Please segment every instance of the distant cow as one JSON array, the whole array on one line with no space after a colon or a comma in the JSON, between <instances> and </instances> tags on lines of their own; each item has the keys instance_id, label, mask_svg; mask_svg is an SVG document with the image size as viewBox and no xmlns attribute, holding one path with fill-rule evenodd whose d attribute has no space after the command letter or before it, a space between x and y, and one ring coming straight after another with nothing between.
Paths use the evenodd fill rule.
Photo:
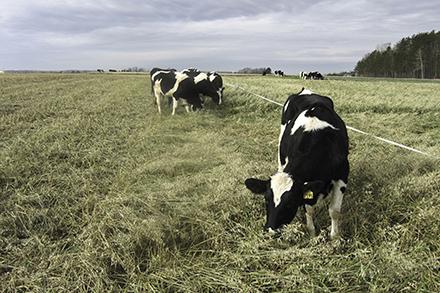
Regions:
<instances>
[{"instance_id":1,"label":"distant cow","mask_svg":"<svg viewBox=\"0 0 440 293\"><path fill-rule=\"evenodd\" d=\"M316 71L312 72L310 72L309 75L309 79L318 80L323 80L324 78L322 74Z\"/></svg>"},{"instance_id":2,"label":"distant cow","mask_svg":"<svg viewBox=\"0 0 440 293\"><path fill-rule=\"evenodd\" d=\"M97 69L97 72L102 73L104 73L104 70L102 69Z\"/></svg>"},{"instance_id":3,"label":"distant cow","mask_svg":"<svg viewBox=\"0 0 440 293\"><path fill-rule=\"evenodd\" d=\"M262 75L265 76L268 74L271 74L272 71L270 67L267 67L267 68L263 70Z\"/></svg>"},{"instance_id":4,"label":"distant cow","mask_svg":"<svg viewBox=\"0 0 440 293\"><path fill-rule=\"evenodd\" d=\"M314 206L323 199L330 195L329 214L331 218L331 238L338 236L341 217L340 211L349 173L348 150L348 138L346 128L343 121L334 110L332 99L313 93L308 90L303 89L300 93L289 96L283 107L279 140L278 171L267 180L250 178L245 181L245 186L254 193L265 195L267 216L265 228L272 232L291 222L295 216L299 207L305 206L307 227L311 235L315 235L315 227L313 222Z\"/></svg>"},{"instance_id":5,"label":"distant cow","mask_svg":"<svg viewBox=\"0 0 440 293\"><path fill-rule=\"evenodd\" d=\"M277 71L274 71L275 76L278 76L283 77L284 76L284 72L280 70L275 70Z\"/></svg>"},{"instance_id":6,"label":"distant cow","mask_svg":"<svg viewBox=\"0 0 440 293\"><path fill-rule=\"evenodd\" d=\"M308 80L306 79L313 80L323 80L324 78L322 74L316 71L312 72L300 72L300 78L303 79Z\"/></svg>"},{"instance_id":7,"label":"distant cow","mask_svg":"<svg viewBox=\"0 0 440 293\"><path fill-rule=\"evenodd\" d=\"M173 70L162 70L158 68L153 68L150 73L150 77L152 82L152 88L155 98L155 102L158 108L158 112L161 113L161 105L160 107L161 97L172 97L173 105L172 115L175 115L175 112L178 105L178 101L182 100L188 113L190 111L190 107L194 110L203 108L203 104L196 86L194 78L193 78L186 74L181 72L177 72Z\"/></svg>"},{"instance_id":8,"label":"distant cow","mask_svg":"<svg viewBox=\"0 0 440 293\"><path fill-rule=\"evenodd\" d=\"M117 70L115 69L109 69L109 72L117 72Z\"/></svg>"}]
</instances>

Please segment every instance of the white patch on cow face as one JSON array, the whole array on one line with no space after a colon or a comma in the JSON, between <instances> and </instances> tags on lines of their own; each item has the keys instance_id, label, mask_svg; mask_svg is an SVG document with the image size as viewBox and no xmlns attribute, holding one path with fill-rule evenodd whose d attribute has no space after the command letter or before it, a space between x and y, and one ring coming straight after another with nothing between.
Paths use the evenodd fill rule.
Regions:
<instances>
[{"instance_id":1,"label":"white patch on cow face","mask_svg":"<svg viewBox=\"0 0 440 293\"><path fill-rule=\"evenodd\" d=\"M293 185L293 180L289 175L289 174L283 172L279 172L277 173L271 177L271 187L273 194L273 199L275 207L276 207L280 204L282 195L291 189Z\"/></svg>"},{"instance_id":2,"label":"white patch on cow face","mask_svg":"<svg viewBox=\"0 0 440 293\"><path fill-rule=\"evenodd\" d=\"M201 73L197 75L194 79L194 81L196 84L204 80L207 80L208 78L207 74L205 73Z\"/></svg>"},{"instance_id":3,"label":"white patch on cow face","mask_svg":"<svg viewBox=\"0 0 440 293\"><path fill-rule=\"evenodd\" d=\"M300 95L310 95L314 93L310 90L308 89L307 89L304 88L301 93L297 94Z\"/></svg>"},{"instance_id":4,"label":"white patch on cow face","mask_svg":"<svg viewBox=\"0 0 440 293\"><path fill-rule=\"evenodd\" d=\"M211 73L209 76L209 81L212 82L215 80L216 76L215 74Z\"/></svg>"},{"instance_id":5,"label":"white patch on cow face","mask_svg":"<svg viewBox=\"0 0 440 293\"><path fill-rule=\"evenodd\" d=\"M336 130L337 128L325 121L321 120L316 117L309 117L305 116L305 115L308 110L304 110L298 117L295 121L293 126L291 130L291 135L293 135L300 127L304 127L304 132L309 132L316 131L329 127Z\"/></svg>"}]
</instances>

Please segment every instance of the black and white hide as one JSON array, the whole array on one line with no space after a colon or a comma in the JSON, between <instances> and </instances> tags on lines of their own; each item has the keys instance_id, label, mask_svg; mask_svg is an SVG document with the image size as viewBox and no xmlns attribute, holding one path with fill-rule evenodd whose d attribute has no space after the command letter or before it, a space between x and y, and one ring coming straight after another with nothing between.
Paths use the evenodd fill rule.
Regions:
<instances>
[{"instance_id":1,"label":"black and white hide","mask_svg":"<svg viewBox=\"0 0 440 293\"><path fill-rule=\"evenodd\" d=\"M341 217L341 207L349 173L348 150L348 137L345 124L335 111L331 98L312 93L304 88L300 93L289 96L283 107L279 140L278 165L278 171L266 180L250 178L245 181L245 186L254 193L264 195L266 203L266 221L265 228L270 231L276 231L292 221L300 207L305 207L307 227L311 235L315 236L315 227L313 222L314 210L315 205L324 199L329 198L329 214L331 218L331 239L339 236L339 224Z\"/></svg>"},{"instance_id":2,"label":"black and white hide","mask_svg":"<svg viewBox=\"0 0 440 293\"><path fill-rule=\"evenodd\" d=\"M185 106L187 112L189 112L191 107L192 110L203 109L203 103L201 99L197 88L194 79L186 74L172 70L159 70L161 69L153 69L151 74L152 88L155 98L155 102L158 108L158 112L161 113L161 108L160 103L162 97L168 97L172 98L173 107L172 114L174 116L178 105L178 101L182 101Z\"/></svg>"}]
</instances>

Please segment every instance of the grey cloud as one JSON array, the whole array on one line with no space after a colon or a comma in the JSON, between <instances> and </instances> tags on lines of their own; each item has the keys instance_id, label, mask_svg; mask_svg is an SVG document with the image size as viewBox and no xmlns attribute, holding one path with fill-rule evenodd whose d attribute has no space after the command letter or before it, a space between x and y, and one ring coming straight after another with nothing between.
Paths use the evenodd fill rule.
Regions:
<instances>
[{"instance_id":1,"label":"grey cloud","mask_svg":"<svg viewBox=\"0 0 440 293\"><path fill-rule=\"evenodd\" d=\"M0 39L4 40L0 52L0 68L18 68L50 69L140 66L166 66L181 67L196 66L205 69L235 70L247 66L270 66L282 68L289 72L311 69L326 71L350 70L361 57L380 43L395 42L401 38L418 32L438 29L438 17L440 10L435 0L406 1L368 1L364 0L346 1L232 1L205 1L193 2L173 0L169 1L118 1L114 0L100 1L75 1L65 0L35 1L30 4L23 0L4 0L6 4L0 4L0 10L5 11L0 18Z\"/></svg>"}]
</instances>

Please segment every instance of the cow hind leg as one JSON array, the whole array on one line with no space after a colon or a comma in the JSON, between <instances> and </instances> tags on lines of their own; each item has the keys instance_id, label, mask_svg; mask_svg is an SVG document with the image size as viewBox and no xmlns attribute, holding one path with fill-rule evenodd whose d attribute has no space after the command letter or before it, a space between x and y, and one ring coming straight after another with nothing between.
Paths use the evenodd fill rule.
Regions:
<instances>
[{"instance_id":1,"label":"cow hind leg","mask_svg":"<svg viewBox=\"0 0 440 293\"><path fill-rule=\"evenodd\" d=\"M160 104L161 100L161 93L157 85L155 83L153 89L154 97L154 101L158 108L159 115L161 112L161 108Z\"/></svg>"},{"instance_id":2,"label":"cow hind leg","mask_svg":"<svg viewBox=\"0 0 440 293\"><path fill-rule=\"evenodd\" d=\"M331 192L332 193L331 200L329 206L329 213L331 220L331 231L330 236L332 240L340 236L339 227L340 222L342 217L341 214L341 208L345 190L346 190L346 183L341 180L337 180L339 181L333 182L333 186Z\"/></svg>"},{"instance_id":3,"label":"cow hind leg","mask_svg":"<svg viewBox=\"0 0 440 293\"><path fill-rule=\"evenodd\" d=\"M161 101L161 97L160 93L155 92L155 97L156 97L155 101L158 108L158 111L160 115L161 113L161 107L160 103Z\"/></svg>"},{"instance_id":4,"label":"cow hind leg","mask_svg":"<svg viewBox=\"0 0 440 293\"><path fill-rule=\"evenodd\" d=\"M176 110L178 106L178 100L173 97L172 98L172 115L175 115Z\"/></svg>"}]
</instances>

